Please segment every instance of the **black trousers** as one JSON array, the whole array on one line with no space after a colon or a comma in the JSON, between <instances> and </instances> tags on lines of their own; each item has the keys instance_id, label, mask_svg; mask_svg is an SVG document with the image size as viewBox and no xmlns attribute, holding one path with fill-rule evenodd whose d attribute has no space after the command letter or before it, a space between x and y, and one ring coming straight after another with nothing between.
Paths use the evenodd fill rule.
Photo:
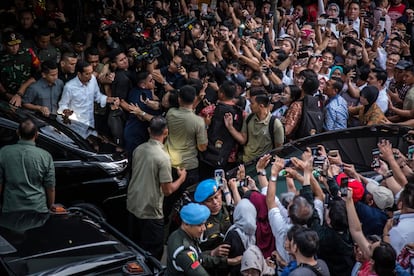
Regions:
<instances>
[{"instance_id":1,"label":"black trousers","mask_svg":"<svg viewBox=\"0 0 414 276\"><path fill-rule=\"evenodd\" d=\"M164 219L140 219L131 213L129 213L129 228L128 226L129 237L138 245L145 250L149 252L156 258L159 260L161 260L163 254L164 226Z\"/></svg>"}]
</instances>

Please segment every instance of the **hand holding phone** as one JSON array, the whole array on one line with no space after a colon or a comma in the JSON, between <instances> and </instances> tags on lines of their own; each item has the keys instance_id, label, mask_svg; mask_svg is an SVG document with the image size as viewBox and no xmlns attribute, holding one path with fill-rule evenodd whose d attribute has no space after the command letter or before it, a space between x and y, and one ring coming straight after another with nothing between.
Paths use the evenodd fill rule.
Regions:
<instances>
[{"instance_id":1,"label":"hand holding phone","mask_svg":"<svg viewBox=\"0 0 414 276\"><path fill-rule=\"evenodd\" d=\"M348 191L348 177L342 177L340 185L340 189L341 197L347 197Z\"/></svg>"},{"instance_id":2,"label":"hand holding phone","mask_svg":"<svg viewBox=\"0 0 414 276\"><path fill-rule=\"evenodd\" d=\"M224 185L223 180L223 179L225 175L225 173L223 169L216 169L214 172L214 178L218 186L221 187Z\"/></svg>"}]
</instances>

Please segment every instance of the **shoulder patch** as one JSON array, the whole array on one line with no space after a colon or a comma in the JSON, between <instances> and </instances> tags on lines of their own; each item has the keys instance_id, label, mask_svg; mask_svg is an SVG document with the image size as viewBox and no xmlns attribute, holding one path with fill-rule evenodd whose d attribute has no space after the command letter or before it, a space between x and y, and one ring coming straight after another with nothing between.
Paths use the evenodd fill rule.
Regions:
<instances>
[{"instance_id":1,"label":"shoulder patch","mask_svg":"<svg viewBox=\"0 0 414 276\"><path fill-rule=\"evenodd\" d=\"M194 264L197 260L198 263L195 253L193 251L189 251L188 253L187 251L187 254Z\"/></svg>"}]
</instances>

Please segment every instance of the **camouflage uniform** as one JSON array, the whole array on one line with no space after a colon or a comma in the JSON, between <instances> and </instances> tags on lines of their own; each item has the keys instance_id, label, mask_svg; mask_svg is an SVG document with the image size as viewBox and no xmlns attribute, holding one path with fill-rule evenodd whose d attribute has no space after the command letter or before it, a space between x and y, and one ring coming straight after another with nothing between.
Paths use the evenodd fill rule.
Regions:
<instances>
[{"instance_id":1,"label":"camouflage uniform","mask_svg":"<svg viewBox=\"0 0 414 276\"><path fill-rule=\"evenodd\" d=\"M36 64L33 64L34 58L38 58L35 56L33 56L29 49L20 49L16 55L11 55L7 53L3 52L0 56L0 81L8 93L12 94L16 94L22 83L26 82L32 75L32 67Z\"/></svg>"}]
</instances>

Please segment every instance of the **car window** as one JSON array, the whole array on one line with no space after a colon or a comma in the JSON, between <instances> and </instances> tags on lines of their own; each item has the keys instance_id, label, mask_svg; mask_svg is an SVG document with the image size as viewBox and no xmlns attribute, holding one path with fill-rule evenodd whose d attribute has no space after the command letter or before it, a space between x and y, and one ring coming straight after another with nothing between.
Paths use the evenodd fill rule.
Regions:
<instances>
[{"instance_id":1,"label":"car window","mask_svg":"<svg viewBox=\"0 0 414 276\"><path fill-rule=\"evenodd\" d=\"M14 144L18 141L18 137L16 131L16 129L12 129L4 126L0 126L0 148L4 146Z\"/></svg>"}]
</instances>

